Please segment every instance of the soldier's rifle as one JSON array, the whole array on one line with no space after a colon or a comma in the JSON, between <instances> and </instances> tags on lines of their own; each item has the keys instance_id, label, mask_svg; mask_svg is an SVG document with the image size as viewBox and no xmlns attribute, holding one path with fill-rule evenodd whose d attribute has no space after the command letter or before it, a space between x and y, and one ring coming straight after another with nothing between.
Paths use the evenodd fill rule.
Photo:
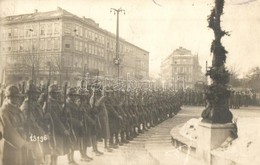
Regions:
<instances>
[{"instance_id":1,"label":"soldier's rifle","mask_svg":"<svg viewBox=\"0 0 260 165\"><path fill-rule=\"evenodd\" d=\"M67 80L64 84L63 105L63 114L65 117L65 125L68 127L70 135L69 136L68 134L68 138L70 142L70 144L73 144L73 141L70 136L71 134L76 141L76 136L74 130L73 131L72 118L71 114L68 110L67 112L67 103L66 98L67 100L67 93L68 83Z\"/></svg>"},{"instance_id":2,"label":"soldier's rifle","mask_svg":"<svg viewBox=\"0 0 260 165\"><path fill-rule=\"evenodd\" d=\"M83 102L85 101L83 96L81 92L80 95L80 104L79 108L81 108L82 112L82 119L84 131L86 131L87 127L86 114L88 112L85 111L85 107L82 106L84 105ZM84 90L85 86L84 87L85 80L83 80L85 79L81 80L81 84L80 89L83 90Z\"/></svg>"},{"instance_id":3,"label":"soldier's rifle","mask_svg":"<svg viewBox=\"0 0 260 165\"><path fill-rule=\"evenodd\" d=\"M99 71L97 72L96 83L94 85L93 98L93 108L92 106L93 110L95 109L96 99L96 94L95 93L97 89L101 87L100 86L98 87L98 83Z\"/></svg>"},{"instance_id":4,"label":"soldier's rifle","mask_svg":"<svg viewBox=\"0 0 260 165\"><path fill-rule=\"evenodd\" d=\"M27 95L28 99L28 107L27 112L24 113L27 113L26 124L27 128L26 133L27 142L28 140L30 143L31 130L31 121L32 123L31 119L32 103L32 89L33 81L29 81L28 87L28 91ZM28 160L30 156L32 151L30 150L32 149L27 148L26 151L27 156L26 160ZM22 88L22 92L20 93L25 94L26 83L24 82L23 81ZM32 68L32 73L34 69L35 68Z\"/></svg>"},{"instance_id":5,"label":"soldier's rifle","mask_svg":"<svg viewBox=\"0 0 260 165\"><path fill-rule=\"evenodd\" d=\"M0 105L1 107L4 101L4 87L2 83L0 87L1 93L1 97L0 95L1 98Z\"/></svg>"},{"instance_id":6,"label":"soldier's rifle","mask_svg":"<svg viewBox=\"0 0 260 165\"><path fill-rule=\"evenodd\" d=\"M50 134L50 138L52 138L53 144L53 148L55 151L56 147L56 141L54 127L54 122L52 117L50 113L51 112L45 111L45 116L48 120L48 133ZM49 71L48 80L46 86L45 93L44 91L45 96L44 97L45 109L48 110L49 108L48 97L49 99L49 88L51 80L51 65L49 65ZM50 142L49 145L51 146Z\"/></svg>"}]
</instances>

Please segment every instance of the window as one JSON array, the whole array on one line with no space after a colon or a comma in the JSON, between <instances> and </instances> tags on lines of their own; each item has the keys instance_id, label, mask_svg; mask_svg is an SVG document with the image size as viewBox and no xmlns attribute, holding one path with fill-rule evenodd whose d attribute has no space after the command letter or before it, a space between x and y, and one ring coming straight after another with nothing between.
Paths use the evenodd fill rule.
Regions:
<instances>
[{"instance_id":1,"label":"window","mask_svg":"<svg viewBox=\"0 0 260 165\"><path fill-rule=\"evenodd\" d=\"M75 40L75 50L78 50L78 42L79 41Z\"/></svg>"},{"instance_id":2,"label":"window","mask_svg":"<svg viewBox=\"0 0 260 165\"><path fill-rule=\"evenodd\" d=\"M98 39L98 35L96 33L95 36L94 40L97 41Z\"/></svg>"},{"instance_id":3,"label":"window","mask_svg":"<svg viewBox=\"0 0 260 165\"><path fill-rule=\"evenodd\" d=\"M37 36L37 34L38 30L37 25L32 25L32 31L33 29L32 34L33 36Z\"/></svg>"},{"instance_id":4,"label":"window","mask_svg":"<svg viewBox=\"0 0 260 165\"><path fill-rule=\"evenodd\" d=\"M55 23L54 26L54 34L59 34L60 29L59 28L59 23Z\"/></svg>"},{"instance_id":5,"label":"window","mask_svg":"<svg viewBox=\"0 0 260 165\"><path fill-rule=\"evenodd\" d=\"M70 44L65 44L65 48L70 48Z\"/></svg>"},{"instance_id":6,"label":"window","mask_svg":"<svg viewBox=\"0 0 260 165\"><path fill-rule=\"evenodd\" d=\"M89 43L88 48L88 52L90 55L91 51L91 45Z\"/></svg>"},{"instance_id":7,"label":"window","mask_svg":"<svg viewBox=\"0 0 260 165\"><path fill-rule=\"evenodd\" d=\"M89 45L85 44L85 50L83 51L87 53L88 51L88 46Z\"/></svg>"},{"instance_id":8,"label":"window","mask_svg":"<svg viewBox=\"0 0 260 165\"><path fill-rule=\"evenodd\" d=\"M11 38L12 36L12 34L11 29L8 29L8 37Z\"/></svg>"},{"instance_id":9,"label":"window","mask_svg":"<svg viewBox=\"0 0 260 165\"><path fill-rule=\"evenodd\" d=\"M30 26L26 26L25 29L25 37L27 37L27 38L31 36L31 32L30 31L31 27Z\"/></svg>"},{"instance_id":10,"label":"window","mask_svg":"<svg viewBox=\"0 0 260 165\"><path fill-rule=\"evenodd\" d=\"M19 45L19 50L22 51L23 51L24 47L23 49L23 42L20 42Z\"/></svg>"},{"instance_id":11,"label":"window","mask_svg":"<svg viewBox=\"0 0 260 165\"><path fill-rule=\"evenodd\" d=\"M44 50L45 48L45 41L46 40L42 39L40 41L40 50Z\"/></svg>"},{"instance_id":12,"label":"window","mask_svg":"<svg viewBox=\"0 0 260 165\"><path fill-rule=\"evenodd\" d=\"M13 51L17 51L18 43L19 42L15 41L12 43L12 49Z\"/></svg>"},{"instance_id":13,"label":"window","mask_svg":"<svg viewBox=\"0 0 260 165\"><path fill-rule=\"evenodd\" d=\"M83 36L83 32L82 27L79 27L79 35L82 36Z\"/></svg>"},{"instance_id":14,"label":"window","mask_svg":"<svg viewBox=\"0 0 260 165\"><path fill-rule=\"evenodd\" d=\"M54 40L48 39L47 42L47 50L51 50L52 48L52 41Z\"/></svg>"},{"instance_id":15,"label":"window","mask_svg":"<svg viewBox=\"0 0 260 165\"><path fill-rule=\"evenodd\" d=\"M82 51L82 42L79 42L79 51Z\"/></svg>"},{"instance_id":16,"label":"window","mask_svg":"<svg viewBox=\"0 0 260 165\"><path fill-rule=\"evenodd\" d=\"M64 30L65 34L71 34L71 24L67 23L65 24L64 25Z\"/></svg>"},{"instance_id":17,"label":"window","mask_svg":"<svg viewBox=\"0 0 260 165\"><path fill-rule=\"evenodd\" d=\"M88 32L86 28L85 33L85 38L88 38Z\"/></svg>"},{"instance_id":18,"label":"window","mask_svg":"<svg viewBox=\"0 0 260 165\"><path fill-rule=\"evenodd\" d=\"M183 67L180 67L180 72L183 73Z\"/></svg>"},{"instance_id":19,"label":"window","mask_svg":"<svg viewBox=\"0 0 260 165\"><path fill-rule=\"evenodd\" d=\"M37 40L33 40L32 43L32 48L33 50L37 50L38 48L38 44Z\"/></svg>"},{"instance_id":20,"label":"window","mask_svg":"<svg viewBox=\"0 0 260 165\"><path fill-rule=\"evenodd\" d=\"M94 51L95 48L92 44L91 47L91 54L92 54L96 53Z\"/></svg>"},{"instance_id":21,"label":"window","mask_svg":"<svg viewBox=\"0 0 260 165\"><path fill-rule=\"evenodd\" d=\"M52 25L51 23L47 25L47 34L48 36L52 35L52 27L53 23Z\"/></svg>"},{"instance_id":22,"label":"window","mask_svg":"<svg viewBox=\"0 0 260 165\"><path fill-rule=\"evenodd\" d=\"M55 38L54 41L54 49L59 49L60 47L59 38ZM65 46L66 48L66 43Z\"/></svg>"},{"instance_id":23,"label":"window","mask_svg":"<svg viewBox=\"0 0 260 165\"><path fill-rule=\"evenodd\" d=\"M40 35L43 36L45 35L45 25L44 24L40 26Z\"/></svg>"},{"instance_id":24,"label":"window","mask_svg":"<svg viewBox=\"0 0 260 165\"><path fill-rule=\"evenodd\" d=\"M24 26L20 26L22 27L19 27L19 34L20 38L24 37Z\"/></svg>"},{"instance_id":25,"label":"window","mask_svg":"<svg viewBox=\"0 0 260 165\"><path fill-rule=\"evenodd\" d=\"M76 36L77 35L78 37L79 33L79 27L76 25L74 31Z\"/></svg>"},{"instance_id":26,"label":"window","mask_svg":"<svg viewBox=\"0 0 260 165\"><path fill-rule=\"evenodd\" d=\"M17 38L18 36L18 29L16 28L15 27L13 31L14 35L14 38Z\"/></svg>"},{"instance_id":27,"label":"window","mask_svg":"<svg viewBox=\"0 0 260 165\"><path fill-rule=\"evenodd\" d=\"M97 55L98 53L97 49L98 49L95 45L94 50L94 54Z\"/></svg>"}]
</instances>

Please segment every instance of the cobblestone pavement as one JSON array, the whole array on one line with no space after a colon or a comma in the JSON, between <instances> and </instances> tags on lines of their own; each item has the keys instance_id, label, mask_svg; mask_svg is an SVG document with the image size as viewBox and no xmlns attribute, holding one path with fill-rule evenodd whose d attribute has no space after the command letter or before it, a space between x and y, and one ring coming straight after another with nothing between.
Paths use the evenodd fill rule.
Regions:
<instances>
[{"instance_id":1,"label":"cobblestone pavement","mask_svg":"<svg viewBox=\"0 0 260 165\"><path fill-rule=\"evenodd\" d=\"M85 165L147 165L199 165L200 163L195 159L187 154L181 152L172 146L170 132L172 128L178 125L187 121L192 118L196 118L200 117L203 107L183 106L181 111L175 116L167 120L155 127L150 129L146 133L140 135L128 144L121 146L117 149L114 149L112 153L105 152L103 143L99 142L98 146L101 151L104 151L104 155L97 157L92 154L92 149L88 147L88 155L93 156L94 160L90 162L81 162L79 152L75 152L75 159L79 165ZM235 117L243 116L250 117L260 117L260 107L243 107L238 110L231 110L234 114ZM66 156L60 156L59 159L59 165L68 165Z\"/></svg>"}]
</instances>

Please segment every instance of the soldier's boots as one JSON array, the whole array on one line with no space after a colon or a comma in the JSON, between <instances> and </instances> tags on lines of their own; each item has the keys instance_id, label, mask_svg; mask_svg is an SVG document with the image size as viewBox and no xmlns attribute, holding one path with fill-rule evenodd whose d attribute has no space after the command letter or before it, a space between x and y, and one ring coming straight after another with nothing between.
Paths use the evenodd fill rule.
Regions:
<instances>
[{"instance_id":1,"label":"soldier's boots","mask_svg":"<svg viewBox=\"0 0 260 165\"><path fill-rule=\"evenodd\" d=\"M115 149L119 148L117 145L112 143L113 144L109 144L109 147Z\"/></svg>"},{"instance_id":2,"label":"soldier's boots","mask_svg":"<svg viewBox=\"0 0 260 165\"><path fill-rule=\"evenodd\" d=\"M123 130L120 134L121 138L121 142L124 143L129 143L128 139L127 141L124 134L124 132Z\"/></svg>"},{"instance_id":3,"label":"soldier's boots","mask_svg":"<svg viewBox=\"0 0 260 165\"><path fill-rule=\"evenodd\" d=\"M123 146L123 144L120 140L119 142L118 132L115 137L116 141L115 139L115 145Z\"/></svg>"},{"instance_id":4,"label":"soldier's boots","mask_svg":"<svg viewBox=\"0 0 260 165\"><path fill-rule=\"evenodd\" d=\"M92 151L94 152L96 156L100 156L104 154L104 153L97 150Z\"/></svg>"},{"instance_id":5,"label":"soldier's boots","mask_svg":"<svg viewBox=\"0 0 260 165\"><path fill-rule=\"evenodd\" d=\"M108 152L113 152L113 149L107 146L106 148L105 146L105 151Z\"/></svg>"},{"instance_id":6,"label":"soldier's boots","mask_svg":"<svg viewBox=\"0 0 260 165\"><path fill-rule=\"evenodd\" d=\"M133 139L134 138L138 136L138 133L136 132L134 128L130 131L130 135Z\"/></svg>"},{"instance_id":7,"label":"soldier's boots","mask_svg":"<svg viewBox=\"0 0 260 165\"><path fill-rule=\"evenodd\" d=\"M81 161L88 162L92 161L94 159L90 157L89 157L86 155L81 157Z\"/></svg>"},{"instance_id":8,"label":"soldier's boots","mask_svg":"<svg viewBox=\"0 0 260 165\"><path fill-rule=\"evenodd\" d=\"M126 131L126 140L130 141L133 140L133 136L132 138L131 133L129 130L127 133Z\"/></svg>"},{"instance_id":9,"label":"soldier's boots","mask_svg":"<svg viewBox=\"0 0 260 165\"><path fill-rule=\"evenodd\" d=\"M113 138L112 136L109 141L109 147L112 148L117 149L119 147L114 143Z\"/></svg>"},{"instance_id":10,"label":"soldier's boots","mask_svg":"<svg viewBox=\"0 0 260 165\"><path fill-rule=\"evenodd\" d=\"M151 124L150 123L152 122L147 122L146 124L146 128L149 129L151 128Z\"/></svg>"},{"instance_id":11,"label":"soldier's boots","mask_svg":"<svg viewBox=\"0 0 260 165\"><path fill-rule=\"evenodd\" d=\"M138 130L138 134L139 133L143 134L144 132L139 126Z\"/></svg>"},{"instance_id":12,"label":"soldier's boots","mask_svg":"<svg viewBox=\"0 0 260 165\"><path fill-rule=\"evenodd\" d=\"M74 152L73 151L67 155L68 157L69 165L79 165L75 162L74 157L74 153L73 155Z\"/></svg>"},{"instance_id":13,"label":"soldier's boots","mask_svg":"<svg viewBox=\"0 0 260 165\"><path fill-rule=\"evenodd\" d=\"M143 129L144 131L148 131L146 124L146 122L144 123L142 123Z\"/></svg>"}]
</instances>

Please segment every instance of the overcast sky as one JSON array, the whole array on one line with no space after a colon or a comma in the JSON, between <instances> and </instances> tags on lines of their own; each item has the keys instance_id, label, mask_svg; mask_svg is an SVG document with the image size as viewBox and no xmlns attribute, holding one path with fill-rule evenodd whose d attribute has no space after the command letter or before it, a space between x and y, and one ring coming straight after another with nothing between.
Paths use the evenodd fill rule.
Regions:
<instances>
[{"instance_id":1,"label":"overcast sky","mask_svg":"<svg viewBox=\"0 0 260 165\"><path fill-rule=\"evenodd\" d=\"M213 34L212 30L208 29L206 20L214 3L213 0L120 0L26 0L0 0L1 10L0 9L1 16L30 13L34 12L34 9L38 9L39 12L55 10L58 6L80 17L85 16L93 19L103 28L114 33L116 30L116 16L110 12L110 8L118 8L122 7L127 14L120 13L120 37L150 52L150 75L155 76L160 72L160 65L161 59L165 58L174 50L181 46L192 51L193 55L198 53L200 62L204 72L206 60L211 61L210 46L213 38ZM230 31L231 37L227 36L223 38L223 44L228 51L227 66L235 67L241 74L245 73L248 69L254 66L260 66L260 0L226 0L222 22L223 30Z\"/></svg>"}]
</instances>

